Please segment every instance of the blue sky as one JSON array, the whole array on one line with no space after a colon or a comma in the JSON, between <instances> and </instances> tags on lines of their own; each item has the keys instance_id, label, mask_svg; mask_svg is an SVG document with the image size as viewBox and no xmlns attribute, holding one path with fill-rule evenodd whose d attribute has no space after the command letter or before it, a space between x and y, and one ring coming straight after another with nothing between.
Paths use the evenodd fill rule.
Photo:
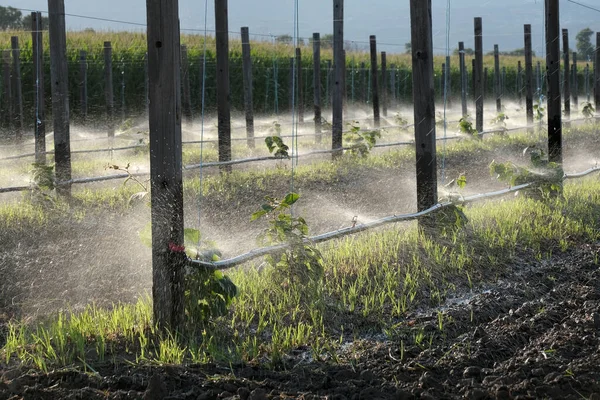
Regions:
<instances>
[{"instance_id":1,"label":"blue sky","mask_svg":"<svg viewBox=\"0 0 600 400\"><path fill-rule=\"evenodd\" d=\"M523 46L523 24L531 23L534 36L534 50L542 55L543 0L450 0L450 49L455 49L457 41L464 41L467 47L473 47L473 17L482 17L484 24L484 46L486 51L492 50L494 44L499 44L501 49L509 50ZM404 44L410 40L409 0L345 0L345 35L347 40L356 41L357 46L364 46L371 34L377 35L380 50L391 52L400 52L404 50ZM294 19L294 0L229 0L229 29L238 33L240 26L249 26L251 34L276 35L293 33ZM142 23L146 23L145 0L65 0L66 13ZM331 33L333 7L331 1L319 0L299 0L299 29L301 37L310 37L312 32ZM588 26L593 30L600 30L600 14L566 1L561 1L561 28L570 28L573 46L576 32ZM202 30L204 26L204 0L180 0L181 28ZM446 46L446 8L449 0L433 0L434 44L437 53L444 53ZM143 28L130 25L71 17L67 17L67 29L77 30L89 27L106 30L142 30ZM0 5L47 11L47 0L0 0ZM208 0L208 29L214 29L214 0ZM577 0L595 7L597 0Z\"/></svg>"}]
</instances>

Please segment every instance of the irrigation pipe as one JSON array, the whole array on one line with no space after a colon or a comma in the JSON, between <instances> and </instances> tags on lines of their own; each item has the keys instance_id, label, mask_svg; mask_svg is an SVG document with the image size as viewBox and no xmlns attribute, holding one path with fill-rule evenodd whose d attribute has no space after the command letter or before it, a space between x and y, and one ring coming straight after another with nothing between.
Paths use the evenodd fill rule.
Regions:
<instances>
[{"instance_id":1,"label":"irrigation pipe","mask_svg":"<svg viewBox=\"0 0 600 400\"><path fill-rule=\"evenodd\" d=\"M455 202L447 202L439 203L423 211L419 212L385 217L371 222L337 230L311 237L306 240L307 243L319 243L354 234L392 223L404 222L421 218L440 210L456 204L465 204L506 195L536 186L537 183L532 182L497 191L480 194L464 197ZM215 270L223 270L231 268L256 258L286 249L290 246L286 243L255 249L243 254L228 259L212 262L188 259L188 265L194 267ZM565 179L570 179L583 177L600 171L600 167L595 167L580 173L570 174L564 176Z\"/></svg>"},{"instance_id":2,"label":"irrigation pipe","mask_svg":"<svg viewBox=\"0 0 600 400\"><path fill-rule=\"evenodd\" d=\"M116 148L106 149L96 149L80 150L76 150L69 152L72 154L97 153L106 152L119 151L133 149L148 146L146 145L131 145L133 146L128 146ZM25 154L17 155L3 158L0 158L0 161L3 161L19 159L32 157L36 155L35 153L29 153ZM50 150L52 151L41 152L41 154L54 154L54 150Z\"/></svg>"}]
</instances>

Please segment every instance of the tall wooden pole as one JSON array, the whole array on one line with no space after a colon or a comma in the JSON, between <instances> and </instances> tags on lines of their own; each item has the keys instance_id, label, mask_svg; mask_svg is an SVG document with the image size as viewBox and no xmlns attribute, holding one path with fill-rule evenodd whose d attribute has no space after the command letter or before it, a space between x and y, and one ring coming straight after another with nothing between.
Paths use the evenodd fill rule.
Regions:
<instances>
[{"instance_id":1,"label":"tall wooden pole","mask_svg":"<svg viewBox=\"0 0 600 400\"><path fill-rule=\"evenodd\" d=\"M600 118L600 32L597 32L596 37L596 45L594 53L595 57L594 70L594 99L596 114Z\"/></svg>"},{"instance_id":2,"label":"tall wooden pole","mask_svg":"<svg viewBox=\"0 0 600 400\"><path fill-rule=\"evenodd\" d=\"M13 63L12 85L14 92L14 96L15 128L16 140L21 142L24 128L23 103L21 70L20 53L19 41L17 36L11 36L12 59Z\"/></svg>"},{"instance_id":3,"label":"tall wooden pole","mask_svg":"<svg viewBox=\"0 0 600 400\"><path fill-rule=\"evenodd\" d=\"M313 33L313 77L314 109L315 139L316 143L321 143L322 137L322 122L321 99L321 61L320 50L321 46L319 33Z\"/></svg>"},{"instance_id":4,"label":"tall wooden pole","mask_svg":"<svg viewBox=\"0 0 600 400\"><path fill-rule=\"evenodd\" d=\"M181 71L182 93L182 109L183 115L187 123L191 123L193 119L191 100L190 73L189 75L189 63L187 46L181 44Z\"/></svg>"},{"instance_id":5,"label":"tall wooden pole","mask_svg":"<svg viewBox=\"0 0 600 400\"><path fill-rule=\"evenodd\" d=\"M410 0L411 20L411 35L412 57L414 117L415 125L417 205L419 211L423 211L437 203L436 137L433 62L432 22L431 15L431 0Z\"/></svg>"},{"instance_id":6,"label":"tall wooden pole","mask_svg":"<svg viewBox=\"0 0 600 400\"><path fill-rule=\"evenodd\" d=\"M333 104L332 142L333 157L336 158L342 155L343 137L343 95L345 83L343 80L345 66L343 62L344 56L343 39L344 41L344 25L343 21L344 15L344 0L333 0L333 29L334 41L333 46L334 68Z\"/></svg>"},{"instance_id":7,"label":"tall wooden pole","mask_svg":"<svg viewBox=\"0 0 600 400\"><path fill-rule=\"evenodd\" d=\"M244 100L246 125L247 143L248 147L252 149L255 148L254 133L253 93L253 74L252 67L251 50L249 34L249 27L241 27L242 52L243 72Z\"/></svg>"},{"instance_id":8,"label":"tall wooden pole","mask_svg":"<svg viewBox=\"0 0 600 400\"><path fill-rule=\"evenodd\" d=\"M66 32L64 0L48 0L51 77L52 104L55 156L55 173L57 184L57 193L61 196L69 198L71 194L71 183L66 183L71 180L70 124L68 80L68 69L66 48Z\"/></svg>"},{"instance_id":9,"label":"tall wooden pole","mask_svg":"<svg viewBox=\"0 0 600 400\"><path fill-rule=\"evenodd\" d=\"M303 125L304 121L304 101L303 72L302 63L301 48L297 47L295 51L296 63L296 75L297 99L297 103L298 123Z\"/></svg>"},{"instance_id":10,"label":"tall wooden pole","mask_svg":"<svg viewBox=\"0 0 600 400\"><path fill-rule=\"evenodd\" d=\"M184 260L183 245L184 237L182 163L180 43L178 0L146 0L148 55L150 154L152 240L153 289L152 287L154 323L163 331L178 332L182 326L184 319Z\"/></svg>"},{"instance_id":11,"label":"tall wooden pole","mask_svg":"<svg viewBox=\"0 0 600 400\"><path fill-rule=\"evenodd\" d=\"M230 102L229 52L228 5L228 0L215 0L215 25L216 29L217 87L218 138L219 158L219 162L226 162L231 160L231 125ZM221 166L221 171L228 172L232 170L231 165Z\"/></svg>"},{"instance_id":12,"label":"tall wooden pole","mask_svg":"<svg viewBox=\"0 0 600 400\"><path fill-rule=\"evenodd\" d=\"M44 79L44 64L43 41L43 20L40 12L31 12L32 28L32 54L34 77L34 129L35 151L35 161L39 164L46 164L46 146L45 137L46 133L45 112Z\"/></svg>"},{"instance_id":13,"label":"tall wooden pole","mask_svg":"<svg viewBox=\"0 0 600 400\"><path fill-rule=\"evenodd\" d=\"M572 56L573 58L572 74L573 74L572 90L573 102L573 107L576 113L577 113L579 108L578 103L579 86L578 75L577 52L573 52Z\"/></svg>"},{"instance_id":14,"label":"tall wooden pole","mask_svg":"<svg viewBox=\"0 0 600 400\"><path fill-rule=\"evenodd\" d=\"M562 29L563 50L564 68L563 90L564 100L564 114L567 121L570 120L571 112L571 98L570 73L570 59L569 55L570 51L569 46L569 40L568 29Z\"/></svg>"},{"instance_id":15,"label":"tall wooden pole","mask_svg":"<svg viewBox=\"0 0 600 400\"><path fill-rule=\"evenodd\" d=\"M370 46L371 66L372 98L372 102L374 121L374 127L379 129L380 125L380 111L379 96L378 73L378 69L376 39L376 35L370 35Z\"/></svg>"},{"instance_id":16,"label":"tall wooden pole","mask_svg":"<svg viewBox=\"0 0 600 400\"><path fill-rule=\"evenodd\" d=\"M499 48L496 43L494 46L494 94L496 101L496 107L497 113L501 113L502 109L501 88L501 76L499 60Z\"/></svg>"},{"instance_id":17,"label":"tall wooden pole","mask_svg":"<svg viewBox=\"0 0 600 400\"><path fill-rule=\"evenodd\" d=\"M466 117L468 113L467 104L467 77L466 72L465 59L464 42L459 42L459 63L461 82L461 98L462 118Z\"/></svg>"},{"instance_id":18,"label":"tall wooden pole","mask_svg":"<svg viewBox=\"0 0 600 400\"><path fill-rule=\"evenodd\" d=\"M87 52L84 50L80 50L80 60L79 64L80 68L79 70L80 88L80 110L82 122L85 123L87 119L88 109L88 103L87 99L88 95L88 91L87 84L88 84L87 73L88 68L87 65Z\"/></svg>"},{"instance_id":19,"label":"tall wooden pole","mask_svg":"<svg viewBox=\"0 0 600 400\"><path fill-rule=\"evenodd\" d=\"M483 46L482 17L476 17L474 21L475 51L475 84L476 82L474 93L475 91L476 105L476 129L479 133L483 131L484 115L484 100L483 63Z\"/></svg>"},{"instance_id":20,"label":"tall wooden pole","mask_svg":"<svg viewBox=\"0 0 600 400\"><path fill-rule=\"evenodd\" d=\"M11 130L13 126L13 106L14 106L12 97L11 66L11 54L10 50L2 50L2 66L3 70L2 74L3 78L3 88L2 93L3 107L4 121L6 126Z\"/></svg>"},{"instance_id":21,"label":"tall wooden pole","mask_svg":"<svg viewBox=\"0 0 600 400\"><path fill-rule=\"evenodd\" d=\"M531 25L527 24L524 27L524 40L525 62L525 80L526 102L526 109L527 125L531 126L534 120L533 115L533 69L532 46Z\"/></svg>"},{"instance_id":22,"label":"tall wooden pole","mask_svg":"<svg viewBox=\"0 0 600 400\"><path fill-rule=\"evenodd\" d=\"M115 134L114 119L114 95L113 82L112 59L112 46L110 41L106 41L104 44L104 68L105 90L105 99L107 118L107 122L108 136L112 138Z\"/></svg>"},{"instance_id":23,"label":"tall wooden pole","mask_svg":"<svg viewBox=\"0 0 600 400\"><path fill-rule=\"evenodd\" d=\"M546 57L547 79L548 141L549 161L558 163L562 163L562 105L560 91L560 31L559 8L559 0L546 0Z\"/></svg>"},{"instance_id":24,"label":"tall wooden pole","mask_svg":"<svg viewBox=\"0 0 600 400\"><path fill-rule=\"evenodd\" d=\"M387 74L387 56L386 52L381 52L381 75L382 79L381 88L382 113L383 117L387 117L388 107L388 92L387 81L388 83Z\"/></svg>"}]
</instances>

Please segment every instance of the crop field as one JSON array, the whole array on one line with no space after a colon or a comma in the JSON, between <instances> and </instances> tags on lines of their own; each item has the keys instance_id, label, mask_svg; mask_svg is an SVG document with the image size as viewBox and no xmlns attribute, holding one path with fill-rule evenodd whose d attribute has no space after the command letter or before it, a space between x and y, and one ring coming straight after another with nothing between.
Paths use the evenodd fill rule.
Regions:
<instances>
[{"instance_id":1,"label":"crop field","mask_svg":"<svg viewBox=\"0 0 600 400\"><path fill-rule=\"evenodd\" d=\"M0 41L19 41L11 66L5 50L0 81L0 400L35 399L305 400L422 399L600 399L600 116L586 63L572 79L575 97L552 59L558 54L550 44L545 58L534 58L540 85L526 90L523 57L501 56L502 78L494 75L494 56L480 58L490 75L476 80L469 55L464 80L457 55L450 57L450 76L442 68L446 56L428 57L409 49L431 33L431 23L406 46L410 54L387 54L387 75L370 71L371 54L352 48L345 55L345 69L330 66L344 48L343 40L321 48L321 96L314 96L312 42L301 43L302 61L299 70L294 64L295 46L266 35L251 41L254 106L248 103L241 40L230 40L228 57L217 57L220 38L178 33L177 19L165 11L160 23L148 21L146 32L66 31L66 60L49 54L50 41L44 29L42 71L35 69L32 31L0 30ZM413 0L413 19L432 10ZM167 0L148 0L148 7L176 8ZM22 115L12 102L22 88ZM229 59L229 81L223 75L223 59ZM112 69L104 67L110 41ZM50 18L65 19L65 11L48 13ZM35 86L45 76L44 88ZM570 102L560 102L565 91Z\"/></svg>"}]
</instances>

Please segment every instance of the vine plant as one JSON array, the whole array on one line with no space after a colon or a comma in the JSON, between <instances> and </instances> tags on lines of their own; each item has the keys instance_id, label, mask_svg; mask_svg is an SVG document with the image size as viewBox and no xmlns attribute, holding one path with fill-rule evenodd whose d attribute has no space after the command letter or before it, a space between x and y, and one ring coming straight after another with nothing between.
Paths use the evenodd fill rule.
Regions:
<instances>
[{"instance_id":1,"label":"vine plant","mask_svg":"<svg viewBox=\"0 0 600 400\"><path fill-rule=\"evenodd\" d=\"M314 243L310 242L308 235L308 226L304 218L292 215L288 210L297 202L300 196L295 193L289 193L281 200L267 195L266 201L251 217L251 222L262 218L268 220L268 226L259 236L259 244L266 245L287 244L284 249L272 255L266 256L266 261L275 269L277 277L281 279L281 286L288 286L294 284L300 284L307 288L318 288L324 273L324 264L322 255Z\"/></svg>"},{"instance_id":2,"label":"vine plant","mask_svg":"<svg viewBox=\"0 0 600 400\"><path fill-rule=\"evenodd\" d=\"M347 152L355 156L367 157L371 150L376 144L377 139L381 137L381 132L378 130L361 130L360 124L357 120L347 124L350 129L343 135L344 143L344 147L347 148Z\"/></svg>"}]
</instances>

